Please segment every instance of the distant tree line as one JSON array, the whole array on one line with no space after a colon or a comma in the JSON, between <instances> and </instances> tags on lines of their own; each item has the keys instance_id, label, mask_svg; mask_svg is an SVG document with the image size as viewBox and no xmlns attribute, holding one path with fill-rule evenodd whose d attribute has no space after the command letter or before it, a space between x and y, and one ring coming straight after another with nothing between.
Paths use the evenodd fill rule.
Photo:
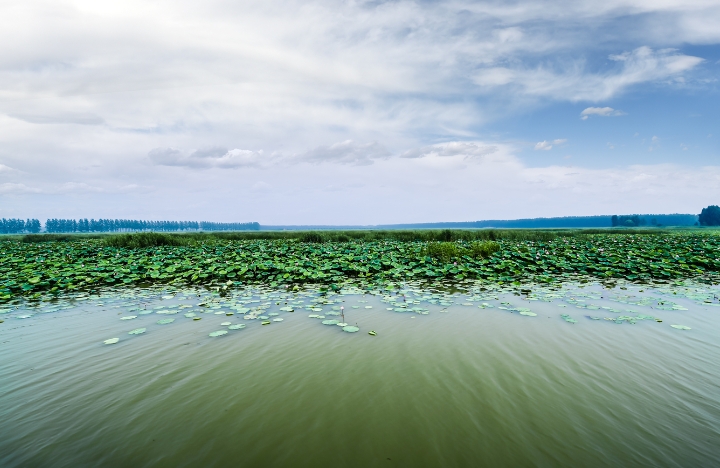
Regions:
<instances>
[{"instance_id":1,"label":"distant tree line","mask_svg":"<svg viewBox=\"0 0 720 468\"><path fill-rule=\"evenodd\" d=\"M25 220L19 219L7 219L3 218L0 221L0 233L5 234L30 233L38 233L41 229L40 221L36 219L29 219Z\"/></svg>"},{"instance_id":2,"label":"distant tree line","mask_svg":"<svg viewBox=\"0 0 720 468\"><path fill-rule=\"evenodd\" d=\"M628 226L628 224L617 224L619 216L602 215L604 216L578 216L543 218L535 218L508 220L488 220L461 222L420 223L404 224L362 225L347 225L343 226L325 225L263 225L263 230L373 230L399 230L434 229L547 229L584 228L603 228L613 226ZM654 225L659 226L693 226L698 222L697 215L689 214L640 214L623 216L622 223L630 219L634 226Z\"/></svg>"},{"instance_id":3,"label":"distant tree line","mask_svg":"<svg viewBox=\"0 0 720 468\"><path fill-rule=\"evenodd\" d=\"M166 232L187 231L234 231L257 230L261 229L258 222L244 223L223 223L188 221L146 221L142 220L96 219L48 219L45 224L45 231L49 233L65 233L78 232L82 233L99 232L162 231Z\"/></svg>"},{"instance_id":4,"label":"distant tree line","mask_svg":"<svg viewBox=\"0 0 720 468\"><path fill-rule=\"evenodd\" d=\"M652 226L691 226L697 224L697 216L689 214L670 214L642 215L635 214L633 215L613 215L611 218L611 227L629 227Z\"/></svg>"},{"instance_id":5,"label":"distant tree line","mask_svg":"<svg viewBox=\"0 0 720 468\"><path fill-rule=\"evenodd\" d=\"M612 227L624 226L628 227L632 227L643 226L647 224L647 220L644 218L642 218L638 215L625 215L619 216L614 214L611 218L611 223ZM657 225L657 221L653 224Z\"/></svg>"}]
</instances>

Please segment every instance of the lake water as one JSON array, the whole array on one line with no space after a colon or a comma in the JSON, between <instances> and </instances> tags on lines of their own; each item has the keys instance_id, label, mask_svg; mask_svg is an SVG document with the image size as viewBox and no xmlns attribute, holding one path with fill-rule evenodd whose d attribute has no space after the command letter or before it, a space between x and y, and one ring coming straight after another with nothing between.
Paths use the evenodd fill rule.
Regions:
<instances>
[{"instance_id":1,"label":"lake water","mask_svg":"<svg viewBox=\"0 0 720 468\"><path fill-rule=\"evenodd\" d=\"M19 303L0 311L0 466L66 467L95 466L482 467L720 466L720 311L717 288L695 284L651 288L628 285L608 290L597 284L567 284L559 289L532 285L530 294L469 284L467 292L431 291L412 284L399 292L350 290L324 295L315 290L289 292L258 288L233 292L226 296L199 290L133 290L74 296L37 306ZM321 321L342 318L361 330L351 334ZM128 332L145 327L145 332L130 336ZM246 328L228 329L227 321ZM211 337L212 332L226 330L226 335Z\"/></svg>"}]
</instances>

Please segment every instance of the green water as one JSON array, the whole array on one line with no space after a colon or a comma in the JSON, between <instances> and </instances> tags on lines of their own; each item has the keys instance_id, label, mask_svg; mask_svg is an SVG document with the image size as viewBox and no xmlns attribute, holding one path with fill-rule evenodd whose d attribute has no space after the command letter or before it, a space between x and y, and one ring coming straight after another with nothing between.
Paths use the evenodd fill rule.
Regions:
<instances>
[{"instance_id":1,"label":"green water","mask_svg":"<svg viewBox=\"0 0 720 468\"><path fill-rule=\"evenodd\" d=\"M600 285L568 292L553 300L531 300L502 291L486 294L481 302L469 294L457 295L453 305L420 302L428 314L389 311L381 295L347 294L333 297L333 306L343 305L347 323L358 324L361 332L350 334L307 316L321 313L295 306L295 312L281 312L286 296L260 299L271 303L264 313L277 310L282 321L265 326L222 307L204 313L198 308L181 310L177 315L139 314L136 319L124 320L139 304L144 313L159 304L179 304L176 298L163 300L159 293L143 298L84 298L68 302L67 309L28 309L26 306L5 311L0 325L0 466L263 466L316 467L718 466L720 460L720 308L684 296L673 297L674 311L657 300L673 293L645 290L604 292ZM626 312L578 309L588 304L636 311L663 320L638 320L635 324L602 319L615 318ZM220 322L247 323L247 327L214 339L207 334L228 328ZM521 316L517 311L499 309L504 301L531 310L536 316ZM633 294L630 305L607 300L611 295ZM197 311L198 322L184 316L185 310ZM118 344L104 345L103 340L118 336ZM135 336L126 333L145 326L146 332ZM168 317L177 319L171 325L155 323ZM188 296L193 308L204 299ZM671 324L683 324L691 330L674 329ZM638 305L638 297L654 298ZM577 324L561 319L567 313Z\"/></svg>"}]
</instances>

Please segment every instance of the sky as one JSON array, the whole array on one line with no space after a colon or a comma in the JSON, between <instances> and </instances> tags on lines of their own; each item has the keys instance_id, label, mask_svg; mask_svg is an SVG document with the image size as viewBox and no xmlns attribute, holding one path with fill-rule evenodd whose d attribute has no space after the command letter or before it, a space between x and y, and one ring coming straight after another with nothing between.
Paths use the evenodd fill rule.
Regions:
<instances>
[{"instance_id":1,"label":"sky","mask_svg":"<svg viewBox=\"0 0 720 468\"><path fill-rule=\"evenodd\" d=\"M716 0L321 1L78 1L3 0L0 7L0 218L100 218L351 225L642 213L698 213L705 205L720 204L720 3Z\"/></svg>"}]
</instances>

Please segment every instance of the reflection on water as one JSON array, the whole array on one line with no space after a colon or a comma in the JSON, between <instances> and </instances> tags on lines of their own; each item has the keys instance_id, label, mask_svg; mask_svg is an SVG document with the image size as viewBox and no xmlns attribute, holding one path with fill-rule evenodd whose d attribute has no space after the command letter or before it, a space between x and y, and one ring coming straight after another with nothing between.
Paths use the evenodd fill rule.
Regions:
<instances>
[{"instance_id":1,"label":"reflection on water","mask_svg":"<svg viewBox=\"0 0 720 468\"><path fill-rule=\"evenodd\" d=\"M717 287L690 283L651 287L621 284L610 290L596 284L500 286L468 282L459 288L408 284L389 289L366 291L349 287L337 292L250 287L221 295L216 291L169 289L126 290L68 296L49 303L0 305L0 466L493 466L716 466L720 428L720 301Z\"/></svg>"}]
</instances>

